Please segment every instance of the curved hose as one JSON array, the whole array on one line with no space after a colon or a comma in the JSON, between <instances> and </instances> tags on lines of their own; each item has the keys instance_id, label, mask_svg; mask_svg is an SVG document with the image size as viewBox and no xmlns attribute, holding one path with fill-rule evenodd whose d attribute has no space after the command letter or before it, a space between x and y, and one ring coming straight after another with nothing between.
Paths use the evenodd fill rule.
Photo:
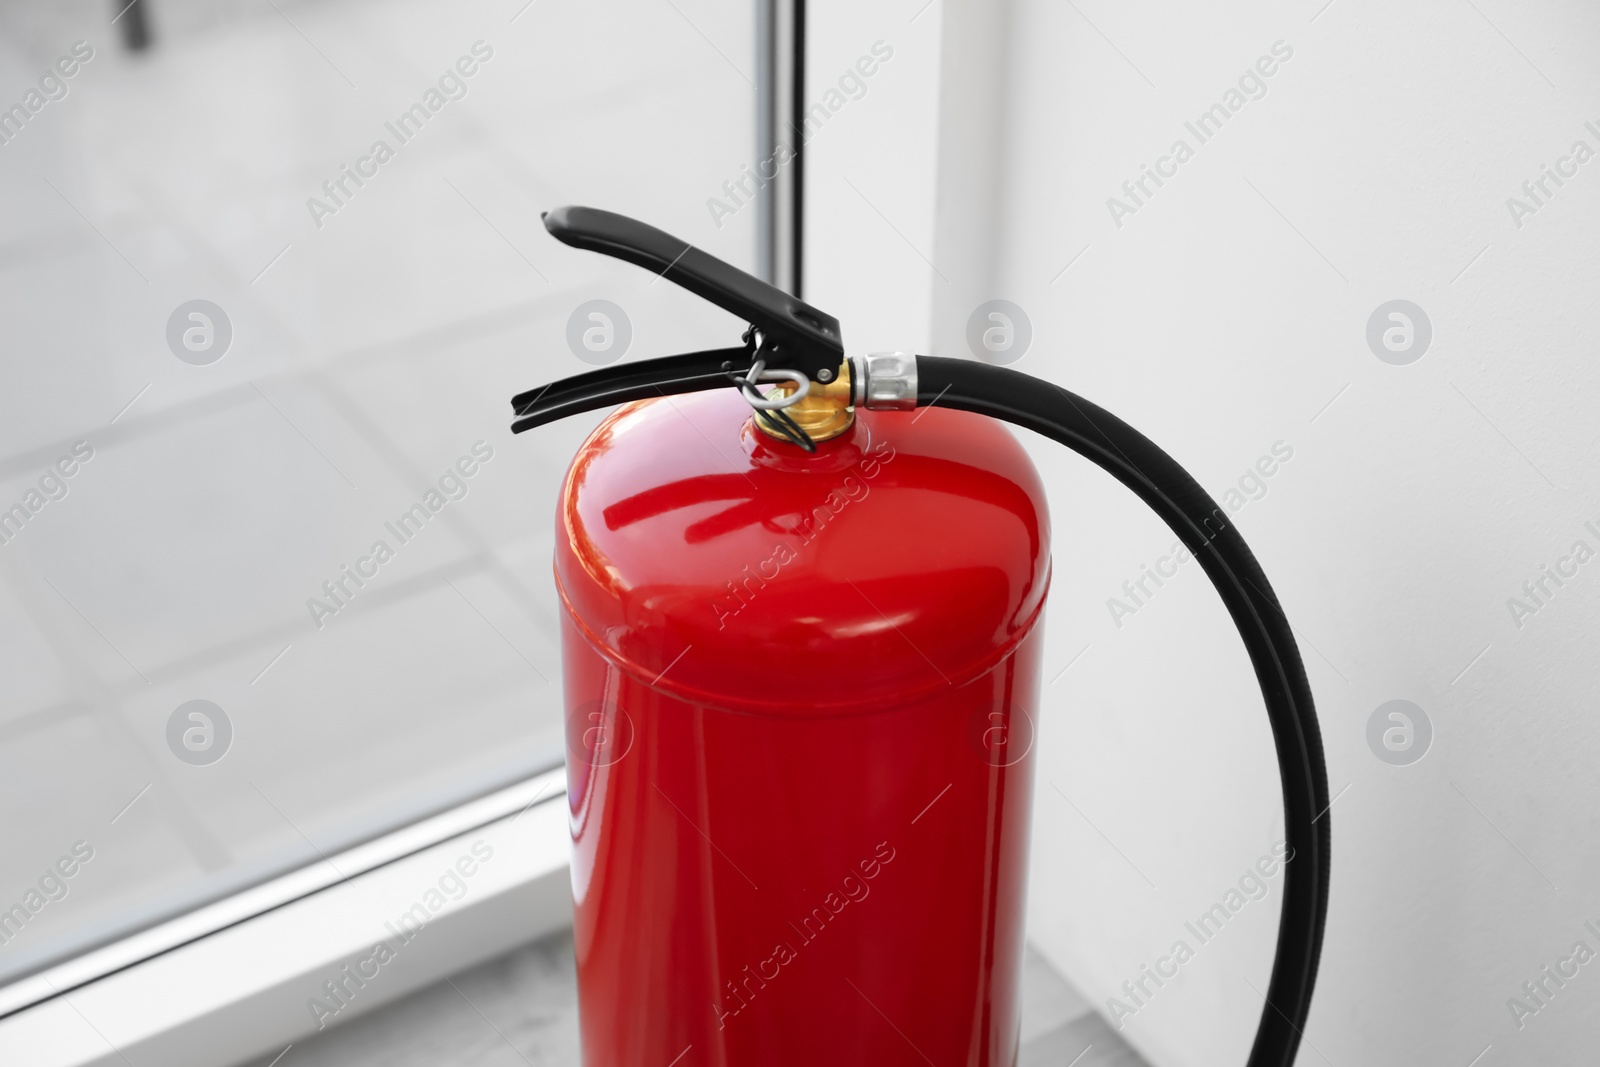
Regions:
<instances>
[{"instance_id":1,"label":"curved hose","mask_svg":"<svg viewBox=\"0 0 1600 1067\"><path fill-rule=\"evenodd\" d=\"M1286 838L1293 862L1286 864L1284 896L1275 958L1262 1016L1246 1067L1287 1067L1294 1061L1309 1010L1325 927L1331 858L1327 775L1312 697L1293 633L1264 573L1225 513L1180 465L1146 437L1111 414L1064 389L1006 368L964 360L917 356L917 404L964 410L1000 419L1044 435L1086 456L1130 488L1165 521L1201 564L1221 596L1244 641L1264 697L1276 747L1284 801Z\"/></svg>"}]
</instances>

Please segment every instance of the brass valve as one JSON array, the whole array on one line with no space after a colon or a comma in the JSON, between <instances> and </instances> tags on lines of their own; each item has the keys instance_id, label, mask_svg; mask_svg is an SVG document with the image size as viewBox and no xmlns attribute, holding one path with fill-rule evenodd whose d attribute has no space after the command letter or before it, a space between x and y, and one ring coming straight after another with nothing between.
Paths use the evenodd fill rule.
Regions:
<instances>
[{"instance_id":1,"label":"brass valve","mask_svg":"<svg viewBox=\"0 0 1600 1067\"><path fill-rule=\"evenodd\" d=\"M825 383L811 380L806 396L781 410L814 441L824 441L838 436L850 429L854 421L849 361L845 360L832 381ZM754 425L768 436L788 442L788 437L775 427L766 412L758 411L753 417ZM785 382L766 395L773 397L789 395L799 387Z\"/></svg>"}]
</instances>

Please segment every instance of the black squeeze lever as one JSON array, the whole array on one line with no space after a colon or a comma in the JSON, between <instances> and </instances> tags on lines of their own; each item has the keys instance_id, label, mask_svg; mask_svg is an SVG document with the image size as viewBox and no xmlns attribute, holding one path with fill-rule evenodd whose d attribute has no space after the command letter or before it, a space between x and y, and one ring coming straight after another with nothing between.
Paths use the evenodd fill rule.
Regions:
<instances>
[{"instance_id":1,"label":"black squeeze lever","mask_svg":"<svg viewBox=\"0 0 1600 1067\"><path fill-rule=\"evenodd\" d=\"M515 433L582 411L657 396L729 384L726 362L743 371L758 356L769 370L794 370L814 381L828 383L837 375L844 357L839 321L806 303L661 230L623 215L570 204L543 214L546 229L559 240L574 247L600 252L648 269L747 321L760 337L759 348L747 333L744 346L633 362L569 378L514 396Z\"/></svg>"}]
</instances>

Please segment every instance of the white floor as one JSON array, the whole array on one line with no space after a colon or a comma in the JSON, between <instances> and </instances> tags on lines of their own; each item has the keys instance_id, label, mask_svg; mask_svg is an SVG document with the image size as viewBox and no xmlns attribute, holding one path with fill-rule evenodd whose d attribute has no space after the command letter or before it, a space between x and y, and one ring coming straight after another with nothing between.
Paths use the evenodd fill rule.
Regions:
<instances>
[{"instance_id":1,"label":"white floor","mask_svg":"<svg viewBox=\"0 0 1600 1067\"><path fill-rule=\"evenodd\" d=\"M562 935L526 947L344 1025L241 1067L514 1067L573 1067L580 1061L571 935ZM1144 1067L1144 1062L1040 956L1030 950L1024 970L1023 1048L1016 1067Z\"/></svg>"}]
</instances>

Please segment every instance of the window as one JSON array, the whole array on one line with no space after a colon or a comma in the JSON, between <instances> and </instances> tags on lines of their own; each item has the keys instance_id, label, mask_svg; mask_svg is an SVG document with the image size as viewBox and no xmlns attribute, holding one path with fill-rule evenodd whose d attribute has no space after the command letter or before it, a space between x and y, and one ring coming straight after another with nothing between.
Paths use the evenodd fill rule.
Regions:
<instances>
[{"instance_id":1,"label":"window","mask_svg":"<svg viewBox=\"0 0 1600 1067\"><path fill-rule=\"evenodd\" d=\"M755 265L757 210L723 191L755 157L755 11L691 0L593 5L334 2L219 5L139 0L154 44L129 51L109 5L8 7L0 16L0 108L1 178L10 210L0 222L0 312L7 338L0 402L0 865L0 984L553 765L562 757L556 596L549 575L553 500L567 460L598 415L515 439L508 433L511 394L602 361L723 344L731 323L703 302L628 266L560 246L542 231L540 211L573 200L645 217L735 263Z\"/></svg>"}]
</instances>

